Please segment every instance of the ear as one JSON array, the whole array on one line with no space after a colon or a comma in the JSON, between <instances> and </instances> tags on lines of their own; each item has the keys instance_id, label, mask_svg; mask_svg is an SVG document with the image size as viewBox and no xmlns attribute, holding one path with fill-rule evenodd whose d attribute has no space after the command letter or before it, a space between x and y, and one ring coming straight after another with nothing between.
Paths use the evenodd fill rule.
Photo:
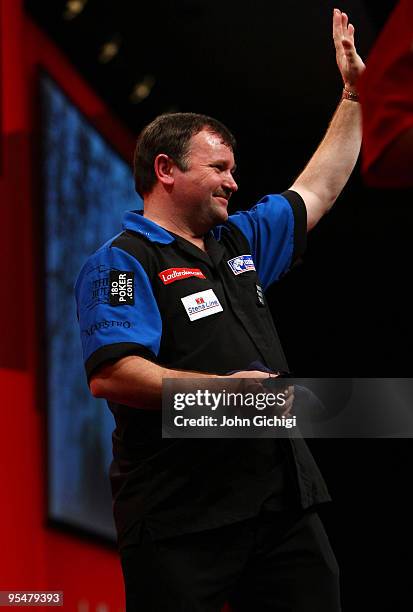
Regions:
<instances>
[{"instance_id":1,"label":"ear","mask_svg":"<svg viewBox=\"0 0 413 612\"><path fill-rule=\"evenodd\" d=\"M168 155L164 154L158 154L154 161L154 170L158 180L166 186L172 186L174 182L174 162Z\"/></svg>"}]
</instances>

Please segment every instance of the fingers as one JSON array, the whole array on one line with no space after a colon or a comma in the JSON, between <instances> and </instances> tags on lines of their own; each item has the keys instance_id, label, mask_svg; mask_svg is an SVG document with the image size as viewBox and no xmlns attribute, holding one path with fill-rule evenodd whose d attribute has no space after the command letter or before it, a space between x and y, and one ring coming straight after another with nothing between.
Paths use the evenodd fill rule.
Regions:
<instances>
[{"instance_id":1,"label":"fingers","mask_svg":"<svg viewBox=\"0 0 413 612\"><path fill-rule=\"evenodd\" d=\"M354 26L348 22L348 15L344 12L342 12L338 9L334 9L333 16L333 37L336 42L340 41L344 38L354 38Z\"/></svg>"},{"instance_id":2,"label":"fingers","mask_svg":"<svg viewBox=\"0 0 413 612\"><path fill-rule=\"evenodd\" d=\"M269 377L268 373L259 371L239 371L227 376L230 378L244 379L245 378L267 378Z\"/></svg>"},{"instance_id":3,"label":"fingers","mask_svg":"<svg viewBox=\"0 0 413 612\"><path fill-rule=\"evenodd\" d=\"M342 38L343 36L343 32L342 15L340 10L338 9L334 9L333 16L333 38L335 42L339 42Z\"/></svg>"},{"instance_id":4,"label":"fingers","mask_svg":"<svg viewBox=\"0 0 413 612\"><path fill-rule=\"evenodd\" d=\"M284 407L283 406L282 416L288 416L290 415L293 408L294 402L294 394L293 394L287 398Z\"/></svg>"},{"instance_id":5,"label":"fingers","mask_svg":"<svg viewBox=\"0 0 413 612\"><path fill-rule=\"evenodd\" d=\"M350 40L354 45L354 33L355 29L353 25L354 24L348 23L348 17L346 13L342 13L341 15L342 21L342 26L343 38L346 39L350 39Z\"/></svg>"},{"instance_id":6,"label":"fingers","mask_svg":"<svg viewBox=\"0 0 413 612\"><path fill-rule=\"evenodd\" d=\"M285 403L281 412L282 417L283 416L287 416L291 413L293 406L295 397L294 392L294 386L290 385L284 389L283 392L285 399Z\"/></svg>"},{"instance_id":7,"label":"fingers","mask_svg":"<svg viewBox=\"0 0 413 612\"><path fill-rule=\"evenodd\" d=\"M266 379L271 378L275 378L279 376L279 374L274 372L265 372L257 370L244 370L233 373L227 377L234 378L261 378Z\"/></svg>"}]
</instances>

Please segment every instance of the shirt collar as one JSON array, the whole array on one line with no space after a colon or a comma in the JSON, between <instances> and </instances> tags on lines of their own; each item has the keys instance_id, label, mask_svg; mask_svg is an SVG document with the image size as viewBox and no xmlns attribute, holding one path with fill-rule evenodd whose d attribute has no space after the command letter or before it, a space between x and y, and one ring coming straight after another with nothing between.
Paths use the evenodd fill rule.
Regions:
<instances>
[{"instance_id":1,"label":"shirt collar","mask_svg":"<svg viewBox=\"0 0 413 612\"><path fill-rule=\"evenodd\" d=\"M128 211L124 214L122 228L127 229L142 234L152 242L157 242L163 244L168 244L174 241L176 239L169 232L154 222L144 217L143 216L143 211L139 210L134 210L132 211Z\"/></svg>"},{"instance_id":2,"label":"shirt collar","mask_svg":"<svg viewBox=\"0 0 413 612\"><path fill-rule=\"evenodd\" d=\"M144 217L142 210L125 211L122 225L123 229L127 229L142 234L152 242L157 242L163 244L169 244L175 240L176 240L176 236L172 234L154 222ZM209 231L205 237L207 242L214 239L219 242L221 238L222 229L229 229L224 225L219 225Z\"/></svg>"}]
</instances>

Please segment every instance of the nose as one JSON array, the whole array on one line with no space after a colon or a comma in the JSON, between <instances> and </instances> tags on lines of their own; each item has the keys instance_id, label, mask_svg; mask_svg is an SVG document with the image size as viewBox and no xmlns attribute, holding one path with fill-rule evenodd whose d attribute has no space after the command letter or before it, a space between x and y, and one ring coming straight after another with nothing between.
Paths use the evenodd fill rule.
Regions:
<instances>
[{"instance_id":1,"label":"nose","mask_svg":"<svg viewBox=\"0 0 413 612\"><path fill-rule=\"evenodd\" d=\"M238 186L231 172L228 172L225 181L225 186L233 192L235 193L238 189Z\"/></svg>"}]
</instances>

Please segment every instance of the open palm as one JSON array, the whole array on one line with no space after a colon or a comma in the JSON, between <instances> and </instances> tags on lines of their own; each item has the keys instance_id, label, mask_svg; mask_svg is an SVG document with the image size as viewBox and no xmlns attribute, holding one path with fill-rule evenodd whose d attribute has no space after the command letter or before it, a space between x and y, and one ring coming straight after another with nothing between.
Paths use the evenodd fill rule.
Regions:
<instances>
[{"instance_id":1,"label":"open palm","mask_svg":"<svg viewBox=\"0 0 413 612\"><path fill-rule=\"evenodd\" d=\"M336 52L336 59L338 67L342 76L345 87L354 90L356 87L359 78L365 69L365 65L363 61L356 51L354 40L354 26L348 22L348 17L346 13L342 12L338 9L334 9L333 18L333 36Z\"/></svg>"}]
</instances>

